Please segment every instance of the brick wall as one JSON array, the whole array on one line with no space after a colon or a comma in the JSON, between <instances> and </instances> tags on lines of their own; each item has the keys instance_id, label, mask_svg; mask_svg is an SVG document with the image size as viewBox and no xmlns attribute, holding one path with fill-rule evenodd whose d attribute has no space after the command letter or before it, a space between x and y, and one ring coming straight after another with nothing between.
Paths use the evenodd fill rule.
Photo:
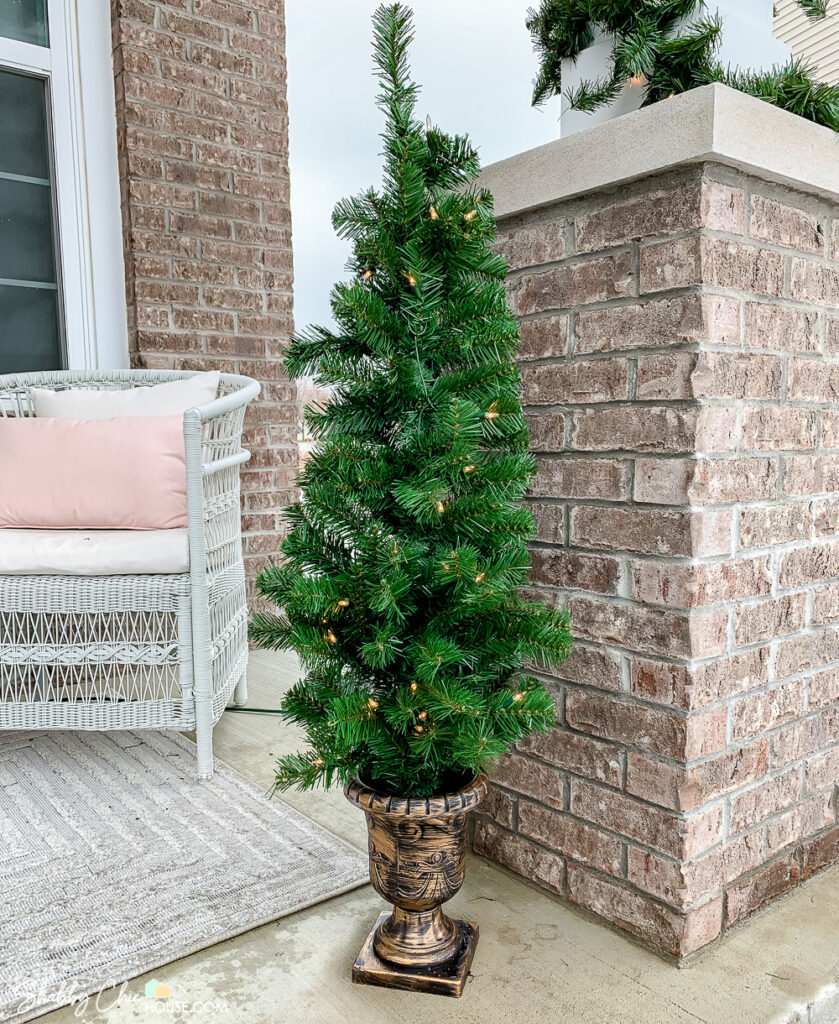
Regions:
<instances>
[{"instance_id":1,"label":"brick wall","mask_svg":"<svg viewBox=\"0 0 839 1024\"><path fill-rule=\"evenodd\" d=\"M292 328L292 258L290 225L284 12L282 0L254 0L245 5L227 0L112 0L114 57L131 360L136 367L210 369L247 374L259 380L264 390L246 420L246 443L253 457L242 473L245 559L250 578L276 553L279 542L279 512L290 502L296 466L296 392L280 361Z\"/></svg>"},{"instance_id":2,"label":"brick wall","mask_svg":"<svg viewBox=\"0 0 839 1024\"><path fill-rule=\"evenodd\" d=\"M577 648L553 680L561 724L549 734L530 739L500 765L487 813L476 824L476 850L674 955L686 955L839 856L834 790L839 777L839 386L839 215L837 206L706 164L501 222L500 245L510 261L510 301L522 318L522 388L540 468L530 496L538 524L532 580L539 596L570 607Z\"/></svg>"}]
</instances>

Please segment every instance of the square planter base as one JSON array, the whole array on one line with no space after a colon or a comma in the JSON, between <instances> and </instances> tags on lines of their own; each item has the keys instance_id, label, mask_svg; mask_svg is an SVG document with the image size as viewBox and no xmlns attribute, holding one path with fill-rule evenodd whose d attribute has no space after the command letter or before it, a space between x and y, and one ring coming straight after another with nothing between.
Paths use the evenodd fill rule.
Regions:
<instances>
[{"instance_id":1,"label":"square planter base","mask_svg":"<svg viewBox=\"0 0 839 1024\"><path fill-rule=\"evenodd\" d=\"M461 927L463 939L460 953L448 963L439 968L412 968L386 963L379 958L373 947L374 935L380 924L390 915L390 911L383 911L365 941L352 969L352 981L356 983L457 997L461 996L469 973L478 939L478 927L476 923L460 920L454 922Z\"/></svg>"}]
</instances>

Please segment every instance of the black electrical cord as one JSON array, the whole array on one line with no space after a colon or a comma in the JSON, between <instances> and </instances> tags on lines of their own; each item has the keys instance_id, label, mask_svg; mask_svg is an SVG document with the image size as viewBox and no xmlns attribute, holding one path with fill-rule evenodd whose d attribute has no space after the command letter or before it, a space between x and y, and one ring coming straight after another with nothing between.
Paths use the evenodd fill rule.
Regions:
<instances>
[{"instance_id":1,"label":"black electrical cord","mask_svg":"<svg viewBox=\"0 0 839 1024\"><path fill-rule=\"evenodd\" d=\"M249 713L255 713L272 714L277 715L283 713L278 709L266 709L262 708L240 707L232 706L234 707L228 707L224 710L232 712Z\"/></svg>"}]
</instances>

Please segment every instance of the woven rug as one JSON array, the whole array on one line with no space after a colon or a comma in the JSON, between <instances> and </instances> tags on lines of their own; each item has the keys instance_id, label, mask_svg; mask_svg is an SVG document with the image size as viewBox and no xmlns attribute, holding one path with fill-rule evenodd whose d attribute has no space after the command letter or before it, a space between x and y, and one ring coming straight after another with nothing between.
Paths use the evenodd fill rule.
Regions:
<instances>
[{"instance_id":1,"label":"woven rug","mask_svg":"<svg viewBox=\"0 0 839 1024\"><path fill-rule=\"evenodd\" d=\"M269 797L220 761L211 782L195 781L195 746L177 733L132 732L106 733L0 733L0 1022L21 1022L154 969L193 952L356 887L367 881L367 857L277 799Z\"/></svg>"}]
</instances>

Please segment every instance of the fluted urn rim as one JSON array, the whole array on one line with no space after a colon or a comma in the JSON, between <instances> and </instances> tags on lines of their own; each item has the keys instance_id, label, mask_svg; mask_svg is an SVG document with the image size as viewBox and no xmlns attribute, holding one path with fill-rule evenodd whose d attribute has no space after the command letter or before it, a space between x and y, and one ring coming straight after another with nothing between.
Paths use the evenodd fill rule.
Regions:
<instances>
[{"instance_id":1,"label":"fluted urn rim","mask_svg":"<svg viewBox=\"0 0 839 1024\"><path fill-rule=\"evenodd\" d=\"M488 788L488 780L485 774L479 773L472 782L452 793L434 797L402 797L379 792L355 778L346 784L344 791L346 798L366 812L384 816L401 817L420 817L437 818L459 815L475 808L485 798Z\"/></svg>"}]
</instances>

